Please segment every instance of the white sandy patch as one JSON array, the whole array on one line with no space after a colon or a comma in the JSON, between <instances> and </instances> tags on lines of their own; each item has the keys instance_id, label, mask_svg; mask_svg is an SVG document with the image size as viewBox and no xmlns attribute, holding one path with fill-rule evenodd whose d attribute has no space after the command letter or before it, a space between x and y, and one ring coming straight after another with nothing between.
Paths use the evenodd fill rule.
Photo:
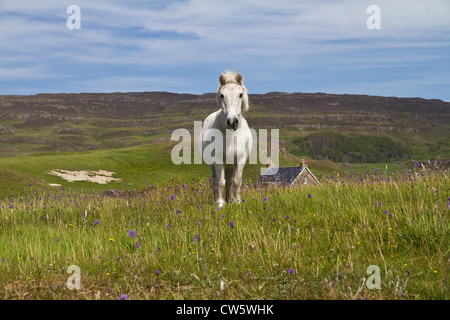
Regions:
<instances>
[{"instance_id":1,"label":"white sandy patch","mask_svg":"<svg viewBox=\"0 0 450 320\"><path fill-rule=\"evenodd\" d=\"M88 170L72 171L59 169L55 169L51 171L50 170L49 174L58 176L65 180L69 182L80 181L85 181L94 183L105 184L114 181L119 182L123 180L119 178L114 178L111 176L115 173L103 170L93 171Z\"/></svg>"},{"instance_id":2,"label":"white sandy patch","mask_svg":"<svg viewBox=\"0 0 450 320\"><path fill-rule=\"evenodd\" d=\"M61 184L57 184L51 183L48 185L51 186L57 187L61 186Z\"/></svg>"}]
</instances>

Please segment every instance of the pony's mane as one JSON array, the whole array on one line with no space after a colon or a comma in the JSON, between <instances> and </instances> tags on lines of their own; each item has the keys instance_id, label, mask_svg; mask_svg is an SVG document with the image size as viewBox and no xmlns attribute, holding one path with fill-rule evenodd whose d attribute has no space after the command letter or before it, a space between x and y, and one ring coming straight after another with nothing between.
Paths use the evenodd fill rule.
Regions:
<instances>
[{"instance_id":1,"label":"pony's mane","mask_svg":"<svg viewBox=\"0 0 450 320\"><path fill-rule=\"evenodd\" d=\"M220 80L220 84L217 93L217 101L219 101L219 92L221 88L227 84L236 84L240 85L243 89L244 93L242 101L242 111L248 111L249 107L248 98L248 92L246 88L243 84L243 79L242 75L237 72L237 68L233 72L231 71L226 71L220 75L219 80Z\"/></svg>"},{"instance_id":2,"label":"pony's mane","mask_svg":"<svg viewBox=\"0 0 450 320\"><path fill-rule=\"evenodd\" d=\"M234 71L226 71L226 72L221 74L220 81L221 86L222 86L229 83L240 84L241 86L242 82L242 76L236 72L238 71L236 70Z\"/></svg>"}]
</instances>

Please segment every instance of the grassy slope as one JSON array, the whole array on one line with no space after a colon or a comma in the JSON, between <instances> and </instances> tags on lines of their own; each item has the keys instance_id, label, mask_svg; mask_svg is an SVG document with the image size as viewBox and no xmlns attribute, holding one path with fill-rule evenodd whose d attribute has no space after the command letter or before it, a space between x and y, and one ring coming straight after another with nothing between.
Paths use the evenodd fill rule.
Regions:
<instances>
[{"instance_id":1,"label":"grassy slope","mask_svg":"<svg viewBox=\"0 0 450 320\"><path fill-rule=\"evenodd\" d=\"M123 191L136 189L141 190L154 184L160 186L171 180L188 181L195 179L207 179L210 175L210 170L206 164L174 165L171 159L171 150L177 143L156 143L120 149L98 150L83 152L41 152L13 158L0 158L0 167L7 171L10 177L6 179L0 176L0 197L27 192L29 184L37 179L46 180L40 182L44 185L49 183L60 184L67 189L88 192L101 192L105 189L115 189ZM55 169L74 170L105 170L115 172L114 177L123 179L123 182L112 182L105 185L86 182L68 182L56 176L49 175L48 172ZM340 169L329 161L312 161L310 167L316 175L332 173ZM262 165L247 165L244 171L244 177L253 182L258 179ZM280 155L280 166L293 166L294 160L297 165L301 163L301 159L290 154ZM15 174L16 178L11 177Z\"/></svg>"}]
</instances>

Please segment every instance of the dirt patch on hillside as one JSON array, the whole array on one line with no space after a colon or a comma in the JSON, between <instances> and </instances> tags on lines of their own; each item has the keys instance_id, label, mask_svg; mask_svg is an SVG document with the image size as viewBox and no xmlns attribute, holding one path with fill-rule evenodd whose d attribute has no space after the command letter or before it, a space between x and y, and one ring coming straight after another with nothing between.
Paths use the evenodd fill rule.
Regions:
<instances>
[{"instance_id":1,"label":"dirt patch on hillside","mask_svg":"<svg viewBox=\"0 0 450 320\"><path fill-rule=\"evenodd\" d=\"M58 176L65 180L69 182L82 181L92 182L93 183L106 184L110 182L120 182L123 180L119 178L114 178L111 176L115 173L103 170L93 171L88 170L74 171L56 169L49 172L49 174Z\"/></svg>"}]
</instances>

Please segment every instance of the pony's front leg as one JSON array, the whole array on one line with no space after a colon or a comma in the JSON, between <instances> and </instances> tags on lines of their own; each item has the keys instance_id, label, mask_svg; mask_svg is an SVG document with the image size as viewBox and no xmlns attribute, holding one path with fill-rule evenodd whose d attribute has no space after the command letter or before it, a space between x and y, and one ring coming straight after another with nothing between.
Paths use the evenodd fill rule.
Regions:
<instances>
[{"instance_id":1,"label":"pony's front leg","mask_svg":"<svg viewBox=\"0 0 450 320\"><path fill-rule=\"evenodd\" d=\"M224 200L225 194L226 181L225 178L225 166L222 164L216 164L215 167L215 183L217 187L217 193L216 202L220 208L221 207L225 204L225 198Z\"/></svg>"},{"instance_id":2,"label":"pony's front leg","mask_svg":"<svg viewBox=\"0 0 450 320\"><path fill-rule=\"evenodd\" d=\"M233 182L232 180L233 186L233 201L240 202L241 200L240 194L240 190L242 183L242 177L244 166L244 164L237 164L237 165L234 171Z\"/></svg>"}]
</instances>

